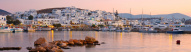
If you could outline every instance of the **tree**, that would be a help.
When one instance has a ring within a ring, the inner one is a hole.
[[[12,17],[8,15],[7,17],[6,15],[6,17],[7,22],[6,20],[7,24],[12,24],[13,22],[13,18]]]
[[[31,14],[28,18],[29,20],[33,20],[33,16]]]
[[[104,20],[101,19],[100,21],[102,22]]]
[[[21,14],[21,20],[24,16],[24,14]]]
[[[92,15],[92,13],[88,13],[88,16]]]
[[[6,19],[9,20],[13,20],[13,18],[12,17],[8,15],[7,17],[6,15]]]
[[[59,28],[57,27],[61,27],[61,24],[53,24],[53,26]]]
[[[7,24],[11,24],[15,21],[11,20],[7,20],[6,22]]]
[[[103,25],[98,25],[98,27],[102,27],[101,28],[105,26]]]
[[[15,25],[19,25],[21,22],[18,20],[14,20],[16,21],[13,21],[14,26]]]
[[[95,27],[95,23],[94,25],[93,23],[91,27]]]
[[[116,10],[115,16],[118,16],[118,11]]]

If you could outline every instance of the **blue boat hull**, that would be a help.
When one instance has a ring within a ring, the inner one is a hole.
[[[183,31],[168,31],[165,33],[168,33],[179,34],[183,33]]]

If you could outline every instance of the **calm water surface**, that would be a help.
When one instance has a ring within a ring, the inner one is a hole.
[[[175,34],[157,33],[148,33],[130,32],[129,33],[123,32],[110,32],[92,31],[37,31],[35,32],[31,32],[25,33],[27,32],[8,33],[0,33],[0,47],[16,47],[14,46],[22,47],[22,49],[18,51],[17,50],[7,51],[1,51],[4,52],[28,52],[28,50],[26,50],[26,47],[34,47],[33,45],[35,40],[41,37],[45,37],[48,42],[56,40],[60,40],[79,39],[85,39],[86,36],[90,36],[94,37],[100,42],[104,42],[107,44],[103,44],[95,46],[81,46],[71,47],[71,49],[64,49],[64,52],[191,52],[191,34]],[[176,44],[176,40],[181,40],[181,44],[179,45]]]

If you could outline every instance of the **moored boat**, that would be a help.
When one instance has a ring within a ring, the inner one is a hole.
[[[122,32],[123,30],[123,28],[117,27],[116,30],[116,32]]]
[[[139,28],[139,32],[148,33],[157,33],[157,30],[154,30],[153,28],[145,27],[144,27],[140,29]]]
[[[0,29],[1,34],[2,33],[8,33],[12,32],[11,28],[7,28],[9,27],[2,29]]]
[[[123,31],[124,32],[130,32],[132,30],[128,27],[125,27]]]
[[[165,33],[168,33],[179,34],[183,33],[185,31],[178,29],[180,28],[173,28],[172,31],[168,31]]]

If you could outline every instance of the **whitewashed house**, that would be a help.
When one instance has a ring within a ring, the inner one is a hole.
[[[6,20],[7,22],[6,17],[7,16],[4,16],[0,15],[0,24],[1,26],[4,25],[2,26],[6,25]]]

